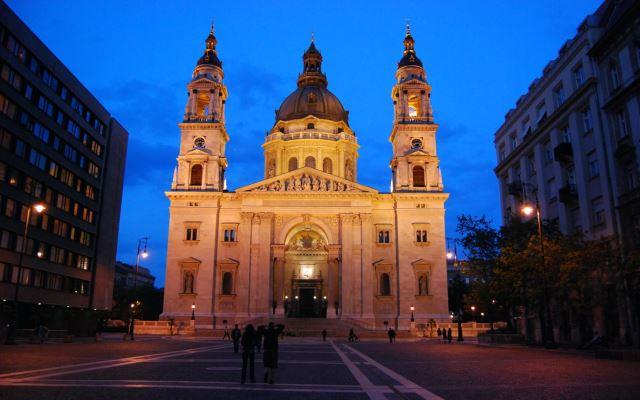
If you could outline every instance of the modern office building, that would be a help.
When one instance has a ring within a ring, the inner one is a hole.
[[[557,57],[544,68],[542,76],[532,82],[527,93],[519,98],[514,109],[508,112],[494,139],[498,162],[495,171],[500,183],[500,194],[503,220],[505,224],[518,215],[523,202],[538,199],[542,218],[556,221],[564,234],[581,230],[589,239],[610,238],[618,249],[623,242],[627,244],[625,252],[637,246],[640,235],[640,190],[638,179],[638,145],[640,138],[640,3],[636,1],[607,0],[581,23],[575,36],[562,46]],[[604,290],[611,291],[610,302],[594,312],[595,329],[613,337],[624,334],[624,313],[619,311],[619,305],[623,303],[613,282],[601,282]]]
[[[62,63],[12,11],[6,4],[0,3],[0,292],[5,319],[12,303],[17,298],[23,325],[29,322],[29,312],[34,306],[67,309],[110,309],[112,302],[115,258],[128,133]],[[39,214],[36,204],[44,204],[45,210]],[[25,243],[25,226],[28,230]]]

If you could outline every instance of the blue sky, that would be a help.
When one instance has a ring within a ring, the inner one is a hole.
[[[8,4],[130,132],[117,259],[134,263],[137,238],[150,235],[150,256],[146,262],[163,287],[169,204],[163,194],[170,184],[179,144],[178,126],[186,102],[185,86],[202,51],[211,21],[215,21],[219,55],[223,62],[229,95],[227,106],[227,128],[232,139],[227,148],[230,166],[226,177],[231,190],[262,178],[262,144],[265,132],[274,124],[274,111],[293,89],[312,30],[324,59],[323,68],[329,79],[329,86],[350,112],[350,123],[360,141],[359,182],[384,191],[389,189],[391,147],[388,141],[392,120],[391,92],[397,62],[402,55],[405,20],[409,18],[418,56],[422,59],[432,90],[433,111],[440,126],[437,137],[445,190],[451,193],[446,216],[448,236],[455,235],[456,216],[462,214],[486,215],[499,224],[499,200],[493,168],[495,164],[493,136],[507,112],[567,39],[573,37],[579,24],[600,5],[599,0],[473,1],[271,1],[109,1],[7,0]]]

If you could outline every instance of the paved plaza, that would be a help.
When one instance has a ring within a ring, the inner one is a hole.
[[[594,359],[592,355],[539,349],[482,347],[466,343],[443,344],[433,340],[413,340],[391,344],[381,341],[350,343],[340,340],[323,342],[318,339],[285,339],[280,345],[280,364],[276,383],[272,385],[262,383],[263,370],[260,353],[256,357],[256,377],[259,383],[240,384],[241,359],[239,354],[233,354],[231,343],[218,340],[193,338],[139,337],[135,342],[124,342],[113,339],[97,343],[84,343],[5,346],[0,348],[0,399],[120,399],[127,398],[160,399],[466,399],[640,399],[640,370],[635,363]]]

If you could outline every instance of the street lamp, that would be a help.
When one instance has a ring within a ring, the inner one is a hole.
[[[137,284],[137,277],[139,273],[139,265],[140,257],[146,259],[149,254],[147,250],[147,245],[149,237],[144,237],[139,239],[138,238],[137,251],[135,268],[134,283],[133,287],[134,289],[134,297],[136,292]]]
[[[415,322],[414,315],[414,309],[415,309],[413,305],[410,306],[411,314],[411,321],[412,323]]]
[[[195,321],[195,310],[196,306],[194,302],[191,306],[192,311],[191,318],[192,321]]]
[[[521,212],[526,216],[530,216],[535,212],[536,216],[538,232],[540,243],[540,249],[542,266],[543,294],[543,303],[545,310],[545,328],[543,331],[543,335],[545,348],[552,349],[557,347],[554,340],[553,334],[553,330],[551,326],[551,313],[548,295],[548,287],[546,269],[546,265],[541,221],[540,208],[537,193],[535,195],[535,208],[529,204],[524,204],[521,209]]]
[[[135,305],[136,304],[132,303],[130,305],[130,321],[129,330],[130,340],[134,341],[134,313]]]
[[[470,307],[471,311],[475,311],[476,307],[474,306],[472,306]]]
[[[39,214],[43,213],[46,209],[45,205],[41,203],[36,203],[28,207],[25,222],[23,239],[20,253],[19,255],[17,280],[15,286],[13,305],[14,309],[13,321],[11,321],[8,330],[7,337],[5,341],[5,345],[12,345],[16,344],[15,337],[15,330],[17,325],[18,315],[18,300],[20,284],[22,279],[23,268],[22,267],[24,254],[26,253],[28,238],[28,231],[31,220],[31,214],[32,210]]]

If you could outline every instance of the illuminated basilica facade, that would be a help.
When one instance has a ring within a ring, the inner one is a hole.
[[[225,105],[228,93],[213,31],[206,40],[206,48],[187,86],[188,96],[183,122],[179,124],[182,137],[171,189],[166,194],[170,201],[170,215],[163,317],[186,321],[194,314],[198,330],[222,326],[224,320],[230,324],[298,317],[335,318],[369,329],[385,329],[385,323],[407,329],[413,312],[416,322],[448,319],[445,249],[444,204],[448,196],[444,193],[435,140],[436,129],[430,104],[430,86],[414,48],[414,41],[408,28],[391,95],[394,111],[390,142],[391,193],[385,193],[358,183],[358,141],[349,124],[349,115],[336,96],[327,89],[328,81],[322,70],[322,56],[312,41],[303,56],[302,72],[297,79],[297,89],[286,98],[276,112],[275,122],[262,145],[264,152],[264,180],[227,192],[224,173],[229,166],[224,152],[231,137],[225,127]]]

